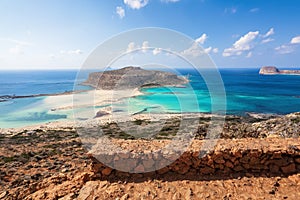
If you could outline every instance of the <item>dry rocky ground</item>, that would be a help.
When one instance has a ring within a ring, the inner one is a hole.
[[[278,168],[278,173],[269,173],[265,171],[248,171],[244,165],[244,170],[233,170],[229,173],[213,173],[216,171],[220,172],[223,170],[216,164],[220,161],[214,161],[212,169],[217,168],[209,173],[176,173],[176,170],[171,171],[142,174],[131,174],[119,172],[103,166],[97,168],[95,161],[81,145],[81,141],[74,129],[67,128],[25,130],[17,132],[0,133],[0,199],[115,199],[199,199],[299,199],[300,193],[299,152],[300,144],[298,126],[299,128],[300,117],[298,113],[273,119],[243,119],[232,117],[227,121],[219,143],[218,149],[227,149],[222,146],[238,149],[255,147],[259,144],[266,145],[262,152],[273,152],[270,144],[278,144],[281,149],[286,148],[282,154],[297,155],[292,159],[286,158],[287,163]],[[176,121],[169,123],[169,128],[165,128],[155,139],[164,139],[172,137],[172,131],[176,130]],[[106,135],[120,136],[124,139],[129,139],[126,134],[110,129],[111,125],[105,125]],[[205,137],[205,126],[207,119],[202,119],[196,138],[200,139]],[[138,121],[141,125],[146,122]],[[135,140],[130,140],[133,145]],[[289,136],[290,140],[284,139]],[[243,154],[239,157],[243,158]]]

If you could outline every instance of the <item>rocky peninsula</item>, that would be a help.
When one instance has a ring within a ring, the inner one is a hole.
[[[121,69],[107,71],[90,73],[88,79],[81,84],[90,86],[98,89],[111,90],[118,89],[116,90],[124,89],[128,89],[144,87],[163,86],[181,86],[189,82],[187,78],[178,76],[175,74],[168,72],[153,70],[146,70],[139,67],[134,67],[130,66],[130,67],[121,68]]]
[[[300,70],[280,70],[276,67],[274,66],[265,66],[260,69],[259,74],[264,75],[300,75]]]

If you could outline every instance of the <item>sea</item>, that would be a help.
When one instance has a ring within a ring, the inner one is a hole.
[[[259,69],[253,68],[246,69],[242,68],[224,69],[219,70],[224,86],[226,96],[224,97],[226,101],[226,114],[243,116],[250,112],[253,113],[278,114],[286,114],[300,111],[300,76],[294,75],[259,75]],[[192,69],[178,69],[178,74],[189,77],[190,83],[190,87],[178,87],[168,88],[162,87],[142,89],[143,95],[131,98],[126,102],[131,102],[134,107],[134,112],[159,112],[163,111],[172,113],[185,112],[197,112],[210,113],[212,110],[212,99],[204,78],[196,71]],[[78,70],[63,70],[17,71],[13,71],[0,71],[0,96],[10,95],[20,96],[42,94],[56,94],[74,90],[91,90],[92,88],[78,84],[84,81],[88,76],[89,72],[77,79]],[[72,110],[53,112],[50,101],[47,101],[47,96],[13,99],[0,102],[0,128],[10,128],[26,126],[45,123],[55,121],[73,119],[73,114]],[[195,105],[195,101],[191,102],[196,94],[197,100]]]

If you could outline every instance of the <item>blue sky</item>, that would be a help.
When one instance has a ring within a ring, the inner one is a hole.
[[[38,69],[79,68],[91,52],[100,44],[114,35],[134,28],[153,27],[159,27],[171,29],[181,32],[192,38],[208,52],[218,67],[259,67],[263,65],[274,65],[280,67],[300,67],[300,1],[296,0],[237,0],[233,1],[215,0],[76,0],[0,0],[0,69]]]

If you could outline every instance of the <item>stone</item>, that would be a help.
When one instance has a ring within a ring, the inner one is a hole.
[[[121,200],[125,200],[129,199],[130,195],[129,197],[129,194],[127,194],[123,195],[120,199]]]
[[[295,162],[300,164],[300,158],[295,158]]]
[[[260,159],[257,157],[251,157],[249,161],[249,164],[253,166],[254,165],[260,164]]]
[[[286,174],[290,174],[296,172],[296,165],[293,163],[289,165],[284,167],[281,167],[282,172]]]
[[[244,168],[240,165],[236,166],[232,169],[235,171],[239,172],[244,170]]]
[[[185,174],[189,171],[190,167],[187,165],[183,165],[180,169],[179,167],[178,173],[181,174]]]
[[[111,168],[107,167],[101,171],[102,175],[107,176],[109,176],[111,174],[112,170]]]
[[[242,158],[242,154],[238,149],[234,149],[233,152],[233,156],[237,158]]]
[[[222,164],[215,164],[215,169],[219,169],[223,170],[224,169],[224,165]]]
[[[205,167],[200,169],[200,173],[205,174],[211,174],[215,172],[216,171],[212,168],[208,167]]]
[[[275,173],[280,173],[279,169],[280,171],[280,169],[277,165],[271,164],[270,167],[270,172]]]
[[[143,160],[143,164],[146,169],[150,169],[153,168],[155,163],[153,159],[146,159],[148,160]]]
[[[96,173],[101,172],[102,168],[103,170],[104,165],[100,163],[94,163],[96,164],[92,164],[91,167],[91,171]]]
[[[193,165],[191,165],[195,168],[199,167],[199,166],[201,162],[201,160],[197,158],[196,158],[191,161],[193,161]]]
[[[9,193],[6,191],[2,192],[0,195],[0,199],[2,199]]]
[[[132,159],[128,158],[130,159],[121,159],[114,162],[114,167],[119,170],[121,170],[125,172],[129,172],[133,170],[136,167],[137,161],[136,159]]]
[[[228,159],[225,163],[225,166],[229,168],[233,168],[234,166]]]
[[[99,111],[95,114],[97,115],[93,118],[99,118],[103,116],[110,114],[109,113],[105,111]]]
[[[134,170],[135,173],[144,173],[145,171],[145,169],[143,165],[141,164],[139,164]]]
[[[118,154],[119,158],[125,159],[129,158],[130,154],[128,153],[120,153]]]
[[[69,194],[63,197],[58,199],[59,200],[72,200],[76,198],[76,194],[72,193]]]
[[[245,156],[241,158],[240,157],[239,162],[244,164],[249,163],[249,157],[247,156]]]
[[[272,159],[281,159],[282,157],[282,153],[279,151],[275,151],[277,152],[273,152],[272,157]]]
[[[157,173],[161,175],[166,173],[170,171],[171,170],[167,167],[163,167],[165,168],[162,168],[158,170],[157,169]]]
[[[218,158],[214,159],[215,163],[220,164],[224,164],[225,163],[225,159],[224,161],[223,157],[216,157]]]
[[[90,198],[94,193],[96,189],[98,186],[98,182],[96,181],[90,181],[88,182],[83,186],[79,192],[79,194],[77,198],[77,199],[86,200]]]

